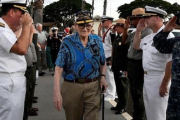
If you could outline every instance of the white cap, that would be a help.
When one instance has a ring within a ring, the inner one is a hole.
[[[104,15],[101,17],[101,21],[108,20],[113,20],[115,18],[108,16]]]
[[[26,5],[26,0],[1,0],[0,3],[2,8],[8,8],[6,7],[12,8],[16,8],[22,11],[23,12],[28,12]]]
[[[52,26],[51,31],[55,30],[59,30],[58,29],[57,27],[53,27]]]
[[[15,3],[26,4],[26,0],[1,0],[0,3],[0,4],[5,3]]]
[[[152,16],[156,15],[162,18],[167,15],[167,12],[161,9],[149,6],[145,6],[145,11],[146,15]]]

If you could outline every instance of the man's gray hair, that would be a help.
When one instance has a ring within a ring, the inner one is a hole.
[[[42,26],[42,24],[40,23],[36,23],[36,29],[38,26]]]

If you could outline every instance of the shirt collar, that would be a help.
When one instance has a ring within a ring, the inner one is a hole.
[[[163,24],[162,27],[156,32],[158,33],[165,27]]]
[[[72,40],[77,43],[82,44],[80,39],[79,34],[77,31],[75,34],[75,38]],[[88,47],[93,41],[93,36],[90,34],[88,37],[88,42],[86,47]]]

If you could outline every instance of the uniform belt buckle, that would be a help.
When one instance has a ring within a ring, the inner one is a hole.
[[[144,74],[148,74],[148,72],[146,71],[144,71]]]

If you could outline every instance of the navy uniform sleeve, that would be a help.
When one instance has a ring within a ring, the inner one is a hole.
[[[61,68],[65,68],[64,67],[67,61],[67,59],[68,51],[67,46],[65,38],[61,44],[60,49],[61,50],[59,50],[57,58],[55,63],[56,65],[57,66]]]
[[[170,32],[163,32],[163,29],[162,31],[155,35],[154,39],[153,37],[154,45],[159,52],[168,54],[171,53],[172,53],[172,51],[174,44],[176,41],[176,39],[174,38],[167,39],[168,36]]]

